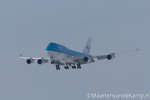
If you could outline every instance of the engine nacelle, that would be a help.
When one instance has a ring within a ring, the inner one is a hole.
[[[37,63],[40,65],[44,64],[48,62],[49,61],[42,58],[40,59],[39,60],[38,58]]]
[[[27,59],[26,62],[28,64],[33,64],[34,62],[35,61],[31,58],[29,59]]]
[[[85,57],[83,58],[84,62],[90,62],[92,60],[88,57]]]
[[[115,54],[113,53],[107,56],[108,61],[109,60],[113,60],[115,58]]]

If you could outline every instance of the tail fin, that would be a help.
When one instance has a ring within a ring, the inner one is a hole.
[[[89,37],[85,47],[83,53],[89,55],[90,54],[91,42],[92,38],[90,37]]]

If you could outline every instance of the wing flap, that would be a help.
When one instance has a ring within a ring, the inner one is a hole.
[[[98,60],[102,60],[107,58],[107,55],[101,55],[97,56],[93,56],[93,58],[97,58]]]

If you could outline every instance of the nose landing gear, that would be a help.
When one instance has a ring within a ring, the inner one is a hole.
[[[59,65],[56,65],[56,70],[60,70],[60,69]]]

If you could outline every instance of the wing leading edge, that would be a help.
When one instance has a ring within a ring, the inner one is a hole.
[[[43,58],[41,57],[42,58],[34,57],[22,57],[22,55],[21,53],[19,58],[28,59],[33,58],[31,59],[37,60]],[[44,58],[42,59],[48,60],[51,58]]]
[[[116,53],[106,54],[102,55],[92,56],[93,58],[97,58],[99,60],[107,59],[110,60],[114,58],[116,56],[114,55],[127,53],[138,51],[139,49],[138,47],[136,50],[128,51]]]

